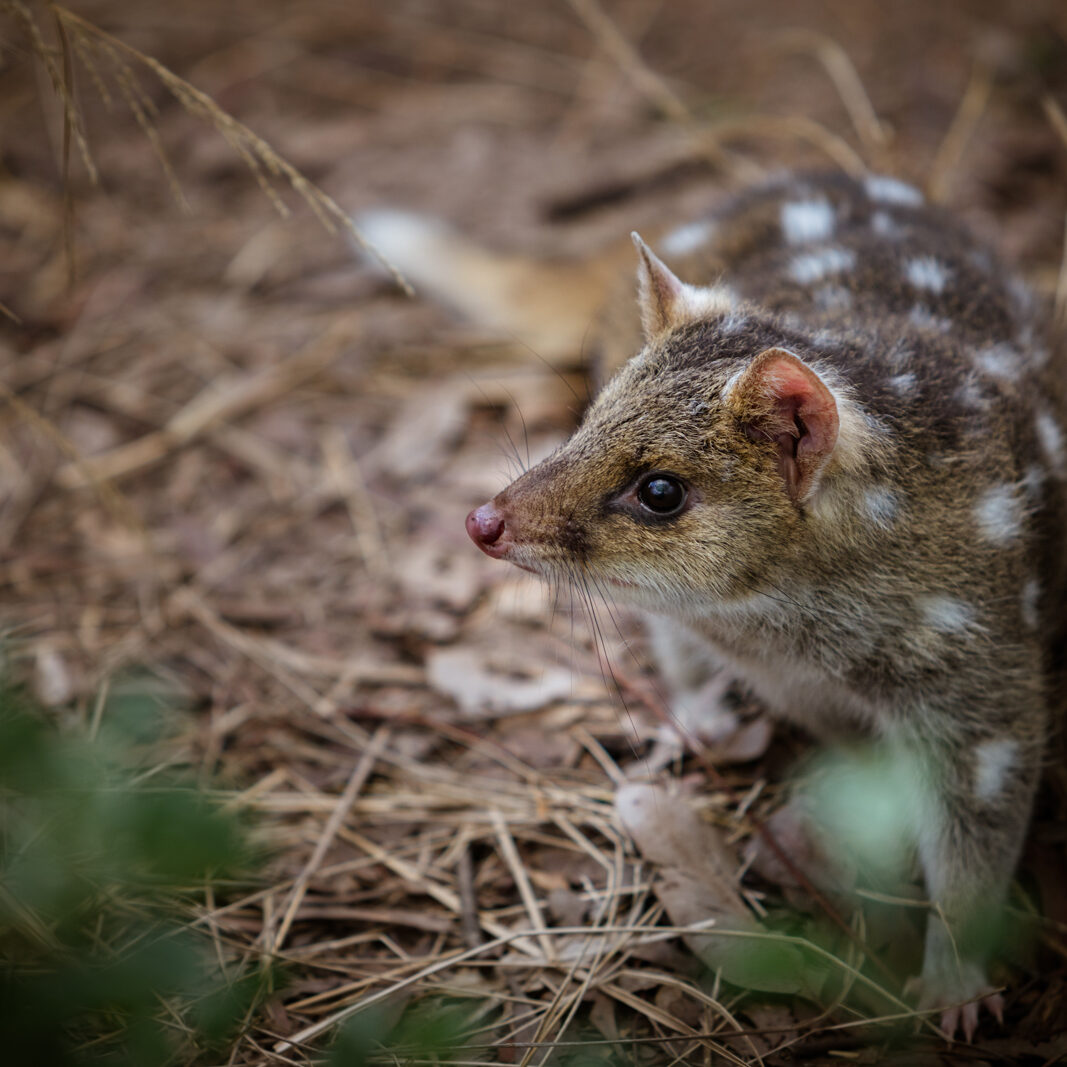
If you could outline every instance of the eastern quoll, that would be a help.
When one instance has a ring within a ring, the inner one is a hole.
[[[482,551],[553,580],[579,580],[647,614],[659,671],[677,709],[692,708],[716,671],[738,680],[775,713],[830,741],[860,732],[909,763],[921,803],[901,797],[930,899],[920,1006],[942,1009],[942,1029],[972,1036],[982,1004],[999,1017],[1003,1005],[987,979],[985,924],[1004,901],[1024,837],[1050,719],[1062,696],[1058,671],[1065,629],[1062,602],[1067,560],[1067,415],[1062,357],[1051,349],[1032,297],[991,252],[911,186],[890,177],[819,175],[783,177],[743,193],[712,216],[669,233],[658,245],[669,267],[635,234],[643,344],[600,391],[570,441],[467,517],[467,532]],[[470,312],[503,322],[508,311],[483,307],[511,302],[516,323],[543,315],[511,262],[494,272],[493,261],[429,222],[385,212],[365,220],[372,238],[410,274]],[[606,337],[620,334],[610,313]]]

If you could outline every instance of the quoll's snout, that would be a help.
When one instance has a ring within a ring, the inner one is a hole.
[[[508,545],[503,537],[506,525],[504,516],[492,501],[472,510],[466,518],[466,529],[470,537],[483,552],[494,558],[502,558],[507,551]]]

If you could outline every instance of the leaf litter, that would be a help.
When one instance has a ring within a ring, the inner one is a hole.
[[[179,753],[232,805],[252,811],[275,853],[256,886],[199,904],[188,920],[229,961],[276,958],[288,975],[228,1050],[228,1063],[311,1063],[336,1029],[373,1018],[378,1041],[425,1002],[463,1005],[469,1058],[524,1063],[579,1054],[652,1063],[959,1062],[951,1051],[865,982],[900,992],[862,958],[863,943],[905,977],[920,940],[887,933],[920,912],[913,897],[870,900],[849,913],[856,940],[828,931],[817,907],[798,918],[771,884],[742,873],[743,844],[780,805],[782,771],[805,743],[754,718],[724,748],[695,755],[676,744],[660,769],[651,755],[665,725],[638,627],[629,619],[590,621],[577,601],[479,556],[463,536],[462,516],[566,437],[590,385],[583,352],[539,354],[403,295],[298,210],[282,225],[262,197],[274,144],[349,213],[390,205],[434,213],[491,246],[531,254],[586,254],[634,228],[653,231],[697,212],[751,170],[843,162],[869,151],[886,167],[932,183],[979,229],[998,236],[1041,290],[1056,291],[1067,193],[1067,150],[1038,103],[1067,93],[1063,11],[1018,8],[977,29],[961,12],[908,2],[843,20],[768,0],[734,13],[712,4],[528,5],[521,9],[468,0],[437,7],[410,0],[382,8],[237,3],[224,21],[199,0],[169,20],[161,7],[104,0],[91,9],[107,38],[70,13],[81,60],[122,52],[139,114],[100,104],[91,72],[78,66],[76,146],[101,182],[72,160],[70,224],[54,144],[42,135],[30,52],[5,66],[0,222],[8,246],[0,270],[2,620],[9,663],[66,719],[93,726],[107,688],[144,664],[178,681],[196,709]],[[1054,783],[1041,803],[1013,907],[1041,936],[1014,960],[1006,1035],[984,1035],[972,1053],[986,1062],[1055,1062],[1065,1054],[1063,787]],[[241,121],[193,119],[208,105],[122,48],[141,48]],[[971,75],[976,58],[995,65],[994,92],[983,106]],[[772,48],[764,28],[787,20],[809,30]],[[77,270],[71,286],[62,234],[70,225]],[[160,152],[191,210],[175,207]],[[858,97],[843,50],[870,94]]]

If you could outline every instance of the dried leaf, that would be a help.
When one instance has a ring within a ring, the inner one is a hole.
[[[451,648],[431,652],[427,660],[428,679],[433,688],[454,700],[468,718],[482,719],[535,710],[571,694],[576,683],[570,670],[537,664],[533,666],[519,655],[480,652],[469,648]]]
[[[735,884],[736,861],[720,834],[710,825],[701,821],[685,803],[662,787],[629,783],[616,793],[616,810],[643,855],[658,868],[654,889],[674,925],[687,926],[714,919],[716,928],[729,932],[729,936],[699,933],[685,935],[684,941],[705,965],[728,981],[743,988],[768,992],[813,995],[823,982],[823,970],[810,964],[796,945],[777,940],[746,910]]]

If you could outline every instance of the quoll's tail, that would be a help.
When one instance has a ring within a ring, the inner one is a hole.
[[[555,365],[580,359],[583,345],[617,271],[619,252],[614,249],[599,257],[581,262],[545,262],[491,252],[469,241],[440,220],[408,212],[380,209],[355,218],[357,228],[417,289],[452,307],[474,322],[526,345]]]

